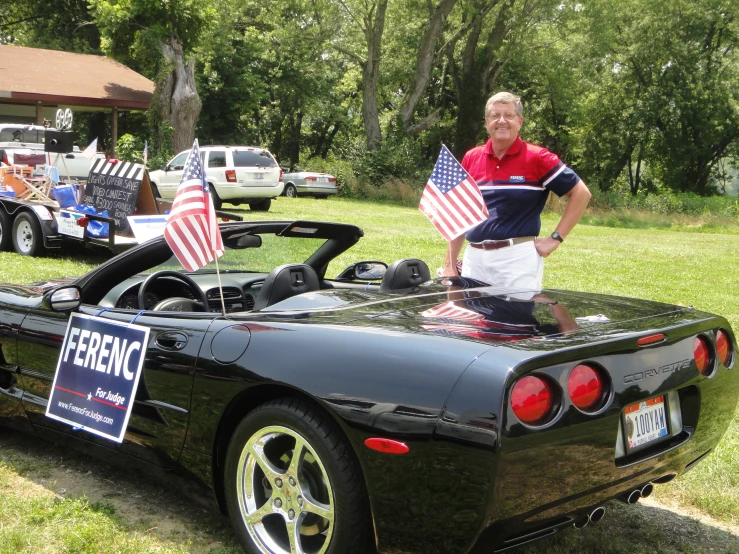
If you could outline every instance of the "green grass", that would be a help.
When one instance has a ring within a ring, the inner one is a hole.
[[[739,331],[739,236],[735,228],[725,229],[692,223],[681,226],[672,221],[669,225],[656,224],[650,227],[622,224],[606,227],[602,221],[590,220],[596,225],[589,225],[585,219],[545,263],[545,286],[627,296],[693,306],[700,309],[721,314]],[[362,260],[381,260],[389,262],[406,257],[418,257],[427,262],[433,273],[443,262],[446,244],[418,209],[335,198],[326,200],[278,198],[266,214],[226,205],[223,210],[240,214],[246,219],[274,220],[287,219],[326,220],[358,224],[366,234],[361,242],[333,264],[328,272],[333,275],[350,264]],[[86,535],[89,524],[101,525],[112,543],[127,540],[134,541],[117,551],[180,552],[178,544],[148,543],[149,537],[131,531],[113,515],[91,505],[83,499],[46,500],[37,506],[38,535],[21,502],[5,509],[7,493],[3,491],[0,521],[0,552],[25,551],[2,546],[7,539],[15,548],[29,540],[41,550],[26,545],[26,551],[54,551],[41,548],[51,535],[42,528],[63,521],[75,521],[74,525],[57,526],[64,546],[59,551],[92,552],[85,541],[96,544],[93,537]],[[657,488],[657,497],[690,506],[728,523],[739,524],[739,410],[727,433],[717,449],[692,472],[670,484]],[[644,535],[644,541],[624,541],[607,527],[582,535],[568,533],[559,538],[525,550],[532,553],[567,552],[704,552],[701,548],[666,548],[655,522],[640,527],[635,523],[634,537]],[[101,261],[99,256],[62,253],[44,258],[26,258],[10,253],[0,253],[0,281],[27,283],[43,279],[81,274]],[[554,213],[543,217],[543,233],[551,232],[559,218]],[[0,467],[0,480],[4,480],[8,467]],[[623,521],[629,521],[633,512],[623,512]],[[21,531],[13,529],[24,521]]]

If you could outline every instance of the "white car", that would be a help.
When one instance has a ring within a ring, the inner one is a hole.
[[[299,195],[312,195],[317,198],[325,198],[330,195],[336,195],[338,191],[336,184],[336,178],[332,175],[317,172],[303,171],[294,167],[292,172],[284,172],[282,177],[284,184],[284,195],[291,198],[295,198]]]
[[[281,180],[282,171],[270,152],[264,148],[249,146],[200,146],[200,156],[213,198],[214,208],[220,209],[224,201],[237,205],[248,203],[253,211],[268,211],[273,198],[280,196],[283,190],[283,184]],[[155,195],[165,200],[173,200],[182,177],[185,162],[190,151],[189,149],[180,153],[161,169],[149,173]]]

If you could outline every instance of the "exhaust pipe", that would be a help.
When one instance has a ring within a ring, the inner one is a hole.
[[[630,492],[625,493],[618,497],[618,500],[627,504],[634,504],[638,502],[641,497],[641,489],[636,489]]]
[[[652,484],[651,483],[647,483],[641,488],[640,493],[641,498],[645,498],[649,497],[652,493],[654,488]]]
[[[599,522],[604,517],[605,513],[605,508],[601,506],[596,508],[590,513],[589,518],[590,523],[595,524]]]
[[[589,515],[584,515],[577,519],[573,524],[576,529],[584,529],[590,522],[590,520]]]

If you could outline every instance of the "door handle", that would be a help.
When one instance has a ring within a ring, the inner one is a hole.
[[[187,345],[188,337],[184,333],[174,332],[164,332],[157,335],[155,341],[156,344],[163,349],[176,351],[181,350]]]

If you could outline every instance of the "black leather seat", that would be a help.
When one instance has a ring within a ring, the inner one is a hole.
[[[417,286],[431,279],[430,271],[426,263],[419,259],[408,258],[396,261],[389,266],[383,277],[380,287],[380,291],[393,291],[407,289]]]
[[[320,290],[319,278],[313,268],[304,264],[289,264],[275,268],[267,275],[255,301],[253,310],[257,311],[293,296],[306,292]]]

